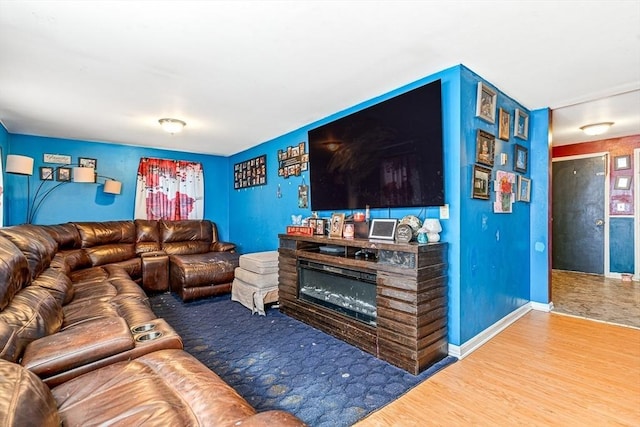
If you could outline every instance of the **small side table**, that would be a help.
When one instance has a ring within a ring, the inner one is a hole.
[[[144,290],[156,292],[165,292],[170,290],[169,281],[169,256],[163,251],[145,252],[141,254],[142,264],[142,286]]]

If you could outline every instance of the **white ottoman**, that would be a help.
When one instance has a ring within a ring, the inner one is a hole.
[[[261,315],[265,315],[264,306],[266,304],[278,301],[278,251],[268,251],[241,255],[239,261],[239,266],[235,270],[235,277],[232,286],[231,299],[240,303],[251,310],[252,314],[257,312]]]

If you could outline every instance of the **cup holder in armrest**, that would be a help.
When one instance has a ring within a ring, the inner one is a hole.
[[[154,331],[150,332],[147,332],[140,335],[136,336],[135,340],[138,342],[145,342],[152,341],[159,338],[163,335],[162,332],[158,331]]]
[[[156,325],[153,323],[145,323],[147,324],[136,325],[138,326],[131,327],[131,331],[133,334],[137,334],[150,331],[156,328]]]

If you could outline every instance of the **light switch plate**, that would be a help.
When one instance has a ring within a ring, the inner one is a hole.
[[[447,204],[443,205],[445,206],[440,206],[440,219],[449,219],[449,205]]]

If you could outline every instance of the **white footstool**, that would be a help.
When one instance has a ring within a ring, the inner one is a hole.
[[[265,315],[264,305],[278,301],[278,251],[268,251],[241,255],[239,261],[239,266],[235,270],[235,277],[232,286],[231,299],[240,303],[251,310],[252,314],[257,312],[261,315]]]

